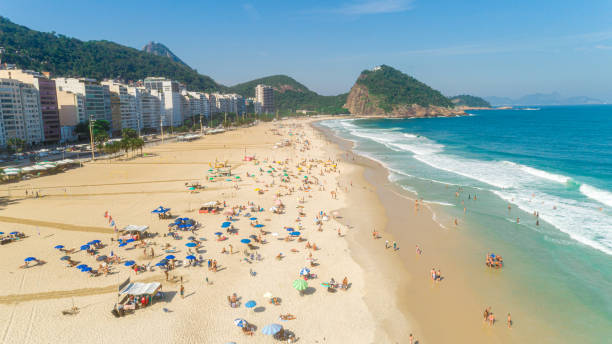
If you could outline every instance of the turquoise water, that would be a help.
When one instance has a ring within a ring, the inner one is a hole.
[[[514,270],[509,269],[516,290],[532,310],[550,316],[553,327],[564,326],[569,331],[583,335],[586,342],[605,342],[612,337],[612,106],[569,106],[565,107],[543,107],[536,109],[469,111],[473,115],[464,117],[420,119],[345,119],[322,122],[340,136],[355,142],[357,152],[380,162],[390,171],[390,180],[428,202],[438,204],[444,211],[437,216],[440,224],[447,228],[453,226],[452,220],[457,217],[471,228],[470,234],[512,261]]]

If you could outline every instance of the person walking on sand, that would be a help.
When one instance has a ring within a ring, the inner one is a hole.
[[[181,298],[185,299],[184,298],[184,287],[182,283],[180,286],[180,292]]]
[[[490,306],[486,308],[484,312],[484,320],[486,323],[487,319],[488,321],[489,315],[491,312],[491,308]]]
[[[414,338],[412,332],[409,336],[409,344],[413,344]]]
[[[385,242],[385,249],[388,249],[389,245],[389,241],[387,239]]]
[[[398,249],[396,241],[393,242],[393,247],[394,251],[398,251],[396,250]]]
[[[493,326],[495,322],[495,317],[493,313],[490,313],[489,316],[489,326]]]
[[[507,327],[510,329],[512,325],[512,322],[511,315],[512,314],[508,313],[507,318]]]
[[[436,272],[434,268],[432,268],[430,272],[431,277],[432,281],[435,281],[437,277],[436,274]]]

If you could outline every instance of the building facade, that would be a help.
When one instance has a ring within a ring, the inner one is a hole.
[[[261,103],[262,113],[273,114],[275,110],[274,101],[274,89],[270,86],[260,84],[256,86],[255,93],[256,102]]]
[[[14,79],[8,79],[0,78],[0,119],[2,123],[0,135],[0,145],[5,147],[11,138],[19,139],[30,145],[41,144],[44,140],[44,134],[39,92],[34,85],[23,83]]]
[[[40,97],[39,101],[42,115],[44,142],[50,143],[59,142],[61,137],[60,132],[60,123],[59,114],[56,91],[55,81],[51,79],[46,75],[33,71],[17,69],[0,69],[0,78],[14,79],[24,83],[33,85],[38,91]]]
[[[108,86],[99,84],[96,80],[85,78],[56,78],[55,80],[57,91],[69,91],[73,93],[79,94],[84,97],[85,120],[89,120],[89,118],[93,118],[93,120],[105,120],[112,124],[111,100],[110,93]]]
[[[183,123],[182,98],[180,92],[180,84],[175,81],[160,77],[150,77],[145,79],[143,83],[145,88],[157,91],[163,99],[164,107],[164,111],[162,115],[162,122],[164,126],[181,126]]]

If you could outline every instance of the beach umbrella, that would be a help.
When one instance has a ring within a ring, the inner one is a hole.
[[[270,292],[267,292],[262,296],[265,298],[270,298],[274,295]]]
[[[91,267],[86,267],[80,270],[83,272],[89,272],[93,270]]]
[[[33,261],[37,259],[34,257],[28,257],[23,260],[26,262]]]
[[[289,232],[291,232],[295,231],[294,228],[287,228],[285,229]]]
[[[220,232],[215,232],[214,234],[218,236],[222,235],[224,233]]]
[[[252,241],[249,239],[243,239],[241,240],[240,241],[240,242],[246,244],[248,244]]]
[[[262,224],[258,224],[253,227],[257,228],[261,228],[265,226]]]
[[[14,231],[9,234],[14,235],[15,235],[19,233],[18,231]]]
[[[159,262],[156,264],[156,266],[161,267],[161,266],[165,266],[167,263],[167,262],[163,260]]]
[[[127,243],[122,243],[117,246],[122,247],[123,247],[127,245]]]
[[[170,260],[175,259],[175,256],[173,255],[168,255],[164,258]]]
[[[195,243],[191,242],[188,243],[184,245],[187,247],[193,247],[197,246]]]
[[[108,257],[105,255],[101,255],[100,257],[99,255],[96,259],[96,261],[101,261],[106,259]]]
[[[244,328],[247,324],[246,320],[239,318],[237,319],[235,319],[234,322],[235,325],[242,328],[243,326]]]
[[[90,245],[99,243],[102,241],[95,239],[97,240],[93,240],[88,243]]]
[[[82,250],[88,250],[89,249],[89,245],[83,245],[79,248]]]
[[[252,239],[257,239],[257,236],[253,234],[248,237]]]
[[[227,228],[231,226],[231,222],[224,222],[221,224],[221,228]]]
[[[245,305],[246,308],[251,308],[255,307],[256,303],[254,300],[250,300],[246,302]]]
[[[262,329],[262,333],[266,335],[274,335],[280,331],[282,330],[282,326],[278,324],[273,324],[275,323],[267,325]]]
[[[0,235],[3,235],[4,233],[5,232],[0,232]]]
[[[291,232],[290,235],[293,236],[298,236],[302,233],[295,231],[297,232]]]
[[[193,255],[189,255],[185,257],[187,258],[186,259],[190,260],[194,260],[197,258]]]
[[[57,245],[53,248],[58,249],[60,249],[64,248],[64,245]]]
[[[81,264],[79,265],[75,268],[81,269],[87,267],[87,265],[85,264]]]
[[[257,220],[257,217],[253,217],[249,218],[250,221],[254,221]]]
[[[307,268],[305,267],[301,269],[299,273],[301,276],[306,275],[308,275],[310,272],[311,271]]]
[[[124,242],[126,243],[130,243],[136,241],[132,238],[128,239]]]
[[[59,259],[61,260],[66,260],[70,259],[70,256],[64,256]]]
[[[293,281],[293,288],[299,291],[301,291],[305,290],[308,286],[306,281],[300,278]]]
[[[129,267],[130,266],[134,265],[135,263],[135,261],[131,260],[127,261],[124,263],[124,265]]]

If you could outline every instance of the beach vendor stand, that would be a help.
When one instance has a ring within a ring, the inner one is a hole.
[[[219,212],[221,210],[219,206],[221,202],[215,201],[209,201],[209,202],[202,204],[202,205],[199,210],[199,213],[210,213],[214,214]]]
[[[146,283],[136,282],[131,282],[130,278],[129,278],[119,285],[118,292],[118,301],[115,305],[114,309],[110,312],[117,317],[125,316],[125,313],[134,312],[135,310],[149,306],[154,303],[155,300],[161,297],[161,290],[162,288],[161,283],[157,282]]]
[[[149,226],[143,225],[135,225],[131,224],[121,229],[122,235],[118,238],[122,240],[127,240],[132,239],[136,241],[140,240],[148,236],[148,232]]]

